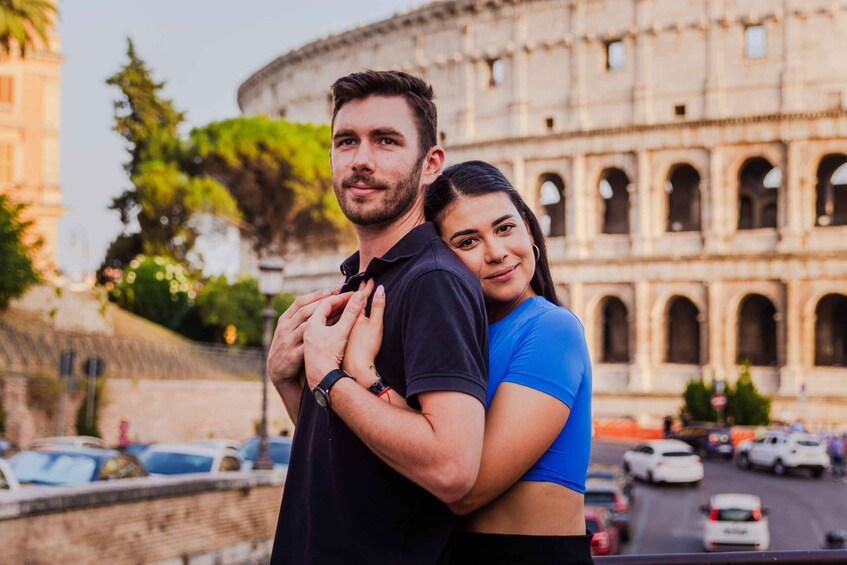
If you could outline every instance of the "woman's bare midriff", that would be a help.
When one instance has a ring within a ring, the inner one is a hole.
[[[585,535],[584,506],[584,499],[583,495],[561,485],[549,482],[527,481],[519,481],[495,500],[464,518],[460,524],[461,529],[472,532],[487,533],[534,535]]]

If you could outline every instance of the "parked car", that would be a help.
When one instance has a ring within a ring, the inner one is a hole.
[[[0,494],[6,492],[19,490],[21,487],[9,462],[3,459],[0,459]]]
[[[97,448],[64,446],[50,448],[46,447],[20,452],[8,460],[20,484],[53,485],[65,485],[80,484],[98,481],[147,476],[147,472],[137,457],[115,450]]]
[[[120,451],[131,454],[137,457],[139,457],[141,453],[149,447],[153,443],[138,442],[134,443],[130,443],[118,448]]]
[[[195,440],[190,443],[198,445],[202,445],[214,447],[219,448],[228,448],[236,450],[240,448],[241,444],[238,440],[228,439],[206,439],[202,440]]]
[[[241,459],[237,451],[231,448],[216,446],[199,445],[195,443],[187,442],[185,443],[158,443],[150,446],[142,452],[139,458],[151,475],[155,476],[194,473],[208,473],[215,474],[223,472],[236,471],[241,470]]]
[[[635,491],[633,478],[631,474],[622,472],[621,467],[617,465],[608,465],[590,464],[587,473],[586,480],[596,479],[612,481],[619,485],[627,499],[630,505],[635,504]]]
[[[649,483],[690,483],[696,485],[703,479],[704,473],[703,464],[690,445],[678,440],[668,439],[646,441],[640,444],[624,453],[622,468],[626,472]]]
[[[825,445],[815,436],[809,434],[797,432],[769,431],[765,436],[754,440],[743,441],[737,446],[736,463],[740,468],[747,469],[756,466],[768,468],[778,475],[783,475],[790,470],[801,469],[808,469],[815,478],[821,477],[830,464]]]
[[[700,508],[708,517],[704,527],[703,546],[707,552],[721,549],[747,549],[763,551],[769,548],[770,537],[767,516],[769,509],[762,506],[759,496],[747,494],[718,494],[711,497],[708,504],[704,504]]]
[[[729,428],[711,423],[693,422],[667,436],[671,439],[677,439],[690,445],[701,458],[712,456],[718,456],[728,459],[732,459],[734,451]]]
[[[619,533],[613,522],[612,515],[607,509],[599,507],[585,506],[585,517],[586,529],[593,534],[591,541],[591,554],[597,556],[618,555],[620,548],[620,544]]]
[[[603,479],[589,479],[586,483],[586,488],[584,496],[584,505],[589,506],[606,508],[611,514],[613,523],[619,532],[621,542],[629,541],[629,524],[630,520],[629,501],[621,488],[616,482]]]
[[[292,441],[292,437],[278,436],[268,436],[268,449],[269,455],[273,463],[274,469],[287,469],[289,464]],[[244,441],[239,448],[239,453],[243,461],[243,469],[248,470],[252,469],[258,457],[260,437],[254,436]]]
[[[17,444],[8,440],[0,438],[0,458],[7,458],[19,451]]]
[[[56,436],[37,439],[31,444],[30,449],[37,449],[61,447],[75,447],[104,448],[104,443],[100,438],[89,436]]]

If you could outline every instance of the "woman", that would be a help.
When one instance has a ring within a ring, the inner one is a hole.
[[[428,189],[425,202],[427,219],[434,222],[445,242],[479,278],[485,296],[489,322],[489,377],[485,433],[480,471],[475,485],[465,497],[449,507],[463,517],[455,537],[454,563],[591,563],[590,536],[585,533],[583,498],[590,447],[591,368],[581,324],[573,314],[558,304],[548,265],[543,235],[536,217],[498,169],[484,162],[473,161],[450,166]],[[381,342],[381,320],[361,318],[352,332],[344,355],[344,368],[367,388],[378,379],[372,367]],[[403,398],[391,389],[380,397],[394,404],[404,405]],[[384,292],[377,290],[372,314],[383,310]]]

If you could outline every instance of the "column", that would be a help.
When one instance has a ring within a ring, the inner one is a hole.
[[[708,188],[709,210],[709,217],[705,218],[705,223],[703,227],[705,248],[708,253],[722,253],[726,250],[730,229],[730,222],[736,218],[729,212],[736,210],[736,205],[728,206],[728,195],[734,193],[735,187],[729,188],[724,185],[724,180],[727,176],[724,171],[725,161],[722,148],[718,147],[711,147],[709,154],[709,184]]]
[[[588,129],[586,70],[586,46],[583,37],[585,33],[584,7],[582,1],[576,1],[570,4],[570,35],[572,39],[571,50],[571,69],[569,103],[569,129],[578,130]]]
[[[629,391],[648,391],[652,389],[652,367],[650,357],[651,342],[650,319],[650,283],[646,281],[636,281],[635,286],[634,314],[635,342],[635,350],[634,365],[630,367]]]
[[[632,93],[634,123],[650,123],[654,121],[653,107],[652,44],[652,35],[648,32],[641,31],[649,27],[653,21],[653,0],[636,0],[635,7],[636,32],[633,37],[635,69],[635,78]]]
[[[723,58],[723,44],[724,30],[717,21],[724,17],[724,0],[708,0],[708,27],[706,44],[707,54],[705,89],[705,118],[717,118],[723,116],[726,112],[725,89],[725,78]]]
[[[463,72],[465,100],[464,105],[464,134],[465,142],[473,142],[475,135],[475,105],[477,82],[477,62],[473,56],[474,43],[473,38],[473,27],[469,24],[464,26],[462,31],[463,35],[463,47],[462,68]]]
[[[586,183],[586,159],[584,154],[573,154],[571,162],[571,176],[567,188],[573,196],[570,202],[566,203],[566,227],[568,239],[572,239],[575,245],[574,250],[578,257],[583,258],[587,257],[588,253],[589,234],[592,226],[588,219],[594,214],[594,206],[591,200],[592,195],[591,190]]]
[[[783,17],[781,21],[783,34],[782,61],[783,68],[780,79],[781,111],[785,113],[803,111],[803,74],[802,63],[798,56],[798,46],[797,27],[793,13],[794,9],[803,7],[803,3],[798,3],[794,0],[783,0]]]
[[[710,374],[715,378],[727,380],[728,376],[728,368],[732,363],[728,364],[728,354],[727,337],[725,329],[727,322],[725,315],[724,287],[721,281],[710,281],[705,283],[707,293],[708,361],[704,368],[704,373]]]
[[[778,189],[781,191],[778,201],[779,251],[786,252],[800,250],[802,246],[804,204],[803,200],[804,180],[801,175],[801,154],[799,142],[789,141],[784,144],[784,156],[782,170],[782,186]]]
[[[527,62],[528,55],[525,47],[527,43],[527,28],[525,15],[521,14],[514,19],[513,37],[514,49],[512,56],[512,101],[510,106],[511,122],[511,130],[515,136],[522,136],[527,135],[528,123]]]
[[[780,394],[797,394],[803,381],[802,336],[802,307],[801,300],[802,294],[801,281],[789,280],[783,284],[784,300],[784,310],[781,322],[778,326],[778,360],[783,361],[782,365],[779,369],[779,377],[780,381],[779,390]],[[780,336],[779,327],[784,328]]]
[[[655,211],[651,204],[651,172],[650,156],[647,151],[641,150],[636,155],[636,171],[635,190],[629,193],[635,204],[631,205],[630,216],[631,233],[630,238],[634,255],[651,255],[653,248],[653,238],[651,234],[655,220],[653,216]]]

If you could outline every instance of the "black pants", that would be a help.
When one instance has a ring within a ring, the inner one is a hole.
[[[564,565],[593,565],[590,547],[592,534],[568,536],[543,536],[500,534],[488,534],[458,531],[454,533],[451,564],[456,565],[545,565],[549,564]]]

